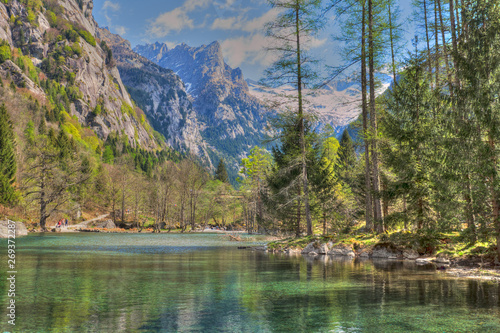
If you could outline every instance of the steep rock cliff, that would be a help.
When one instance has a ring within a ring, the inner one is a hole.
[[[145,112],[154,128],[159,132],[164,135],[168,144],[178,150],[193,154],[198,157],[207,165],[212,167],[206,143],[200,134],[200,124],[192,103],[192,98],[186,93],[186,89],[181,79],[173,71],[161,67],[149,60],[139,55],[133,51],[129,42],[118,35],[113,34],[106,29],[97,29],[97,37],[106,42],[107,46],[111,48],[115,60],[123,81],[132,97]]]
[[[140,111],[135,108],[122,82],[118,69],[109,58],[108,54],[95,39],[97,25],[92,16],[93,0],[57,0],[37,2],[27,5],[15,0],[11,0],[6,4],[0,3],[0,38],[16,52],[14,48],[18,48],[39,70],[15,82],[19,87],[25,87],[34,93],[44,95],[41,88],[45,86],[45,98],[52,103],[55,97],[47,95],[48,88],[54,81],[62,93],[58,95],[59,109],[77,117],[82,124],[93,129],[104,141],[112,131],[127,136],[130,145],[151,149],[157,147],[152,130],[148,123],[140,123]],[[5,62],[0,68],[0,74],[4,77],[18,76],[24,70],[12,63]]]

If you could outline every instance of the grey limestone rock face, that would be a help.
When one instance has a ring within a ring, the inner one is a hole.
[[[57,64],[63,73],[72,72],[75,76],[74,84],[82,95],[81,99],[71,104],[69,112],[72,116],[76,116],[81,123],[94,129],[101,139],[106,140],[111,132],[115,132],[126,135],[130,144],[134,147],[138,145],[146,149],[154,149],[158,147],[152,134],[144,125],[129,112],[123,112],[134,108],[132,101],[121,79],[118,69],[107,58],[107,54],[101,47],[97,39],[95,47],[83,38],[79,38],[80,55],[66,56],[63,63]],[[36,24],[28,21],[28,12],[24,4],[16,0],[12,0],[5,4],[0,2],[0,38],[8,42],[10,46],[20,48],[24,54],[30,57],[34,65],[43,69],[42,62],[57,48],[71,47],[71,43],[67,40],[51,42],[45,38],[47,32],[51,29],[45,8],[36,13]],[[58,0],[57,4],[62,8],[59,17],[68,21],[76,27],[82,28],[95,37],[97,25],[92,15],[93,0]],[[43,90],[31,80],[12,62],[6,61],[0,68],[2,77],[12,77],[18,87],[25,87],[33,93],[45,97]],[[105,111],[100,118],[92,116],[92,112],[99,103]],[[16,17],[16,23],[9,22],[11,16]]]
[[[0,65],[0,74],[2,77],[2,79],[6,79],[7,75],[11,78],[17,87],[25,88],[33,93],[38,96],[45,96],[45,94],[41,88],[34,83],[31,79],[27,77],[19,67],[10,60],[6,60],[3,64]]]
[[[13,221],[9,223],[9,221],[0,221],[0,238],[9,238],[9,234],[12,235],[12,233],[9,233],[9,227],[8,229],[9,224],[15,223],[15,235],[16,237],[27,236],[28,234],[27,228],[25,226],[22,222],[13,222]]]
[[[170,50],[165,44],[156,43],[135,47],[134,51],[164,68],[172,69],[182,80],[187,92],[193,99],[193,105],[198,121],[204,125],[200,127],[201,134],[207,144],[224,157],[228,169],[238,172],[239,166],[239,161],[254,145],[260,145],[267,132],[266,110],[260,101],[250,94],[247,82],[244,80],[242,72],[239,68],[233,69],[224,62],[221,45],[216,41],[210,44],[197,47],[191,47],[185,44],[178,45]],[[211,160],[213,164],[219,162]]]
[[[118,70],[124,83],[137,103],[145,112],[157,131],[164,135],[168,145],[178,150],[188,152],[197,156],[208,165],[211,166],[208,152],[209,148],[201,133],[202,124],[200,122],[193,106],[193,99],[188,94],[185,86],[181,79],[171,70],[163,68],[133,51],[129,42],[118,35],[113,34],[106,29],[97,28],[97,36],[102,40],[112,49]]]

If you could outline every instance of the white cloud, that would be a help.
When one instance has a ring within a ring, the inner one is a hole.
[[[209,0],[186,0],[183,5],[172,10],[161,14],[151,23],[148,32],[152,34],[156,37],[164,37],[172,31],[180,31],[186,28],[192,29],[195,27],[193,19],[190,18],[189,13],[199,8],[205,8],[212,2]]]
[[[108,0],[104,2],[102,9],[105,10],[109,9],[116,12],[116,11],[120,10],[120,4],[118,3],[114,3]]]
[[[126,30],[128,30],[123,26],[115,26],[113,25],[111,16],[116,16],[116,14],[121,8],[120,4],[117,2],[113,2],[108,0],[103,3],[102,11],[106,20],[107,24],[109,28],[114,30],[117,33],[122,36],[126,34]],[[110,15],[109,11],[113,12],[110,17]]]
[[[249,20],[245,18],[241,15],[227,18],[219,18],[215,19],[211,27],[212,30],[239,30],[254,33],[258,31],[262,31],[266,24],[276,19],[276,18],[280,11],[272,9],[262,15],[253,19]]]
[[[127,30],[127,28],[123,26],[114,26],[113,28],[116,32],[118,34],[122,36],[124,36],[126,34]]]
[[[309,49],[317,48],[321,47],[326,44],[327,40],[327,38],[322,39],[318,39],[315,37],[309,37],[306,41],[306,48]]]
[[[239,67],[242,63],[247,62],[251,64],[257,64],[268,67],[275,59],[274,55],[265,51],[266,47],[269,45],[269,41],[263,34],[256,34],[251,36],[245,37],[246,36],[224,40],[221,44],[223,55],[226,60],[231,67]]]
[[[279,11],[275,9],[272,9],[267,12],[261,16],[246,22],[245,23],[242,30],[249,32],[254,32],[260,30],[262,30],[266,24],[274,20],[275,20],[279,13]]]
[[[219,30],[217,29],[224,30],[230,30],[234,29],[237,25],[238,19],[237,17],[229,17],[231,18],[223,19],[219,18],[215,19],[211,27],[211,30]]]

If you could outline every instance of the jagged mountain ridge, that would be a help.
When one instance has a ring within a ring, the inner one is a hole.
[[[0,39],[6,40],[11,48],[19,48],[40,70],[40,81],[48,77],[61,84],[64,89],[73,93],[73,97],[67,101],[65,111],[72,116],[76,116],[81,124],[92,129],[103,141],[113,132],[124,135],[133,147],[139,146],[146,149],[157,149],[158,145],[151,127],[148,123],[141,123],[139,115],[141,111],[135,108],[122,82],[119,71],[108,59],[107,54],[95,40],[95,34],[98,26],[92,15],[93,0],[60,0],[41,3],[35,2],[28,5],[21,3],[17,0],[12,0],[7,3],[0,3]],[[52,96],[47,96],[41,88],[37,77],[28,77],[21,68],[8,59],[0,68],[0,74],[4,78],[17,78],[15,83],[20,87],[24,87],[43,100],[50,100]]]
[[[334,81],[324,85],[323,87],[315,91],[306,89],[304,95],[307,102],[306,107],[310,113],[314,113],[317,117],[321,127],[325,125],[331,125],[339,137],[345,128],[351,123],[357,120],[361,112],[361,87],[358,80],[351,78],[345,78],[345,79]],[[267,88],[252,80],[247,80],[250,91],[250,93],[263,102],[277,98],[281,95],[292,95],[296,94],[294,88],[289,86],[284,86],[277,88]],[[392,82],[392,76],[382,73],[378,73],[376,78],[380,81],[380,85],[377,90],[377,95],[380,95],[388,89]]]
[[[261,145],[263,140],[266,136],[266,128],[267,124],[266,115],[267,111],[259,100],[251,95],[247,83],[243,77],[243,73],[239,68],[233,69],[224,62],[221,47],[217,41],[200,47],[191,47],[185,44],[179,45],[172,49],[168,48],[166,44],[157,43],[134,47],[134,51],[164,68],[170,69],[180,76],[188,93],[193,99],[193,105],[200,123],[201,134],[214,153],[210,153],[212,162],[216,164],[221,157],[225,159],[230,175],[234,179],[238,173],[240,160],[254,145]]]
[[[186,89],[181,79],[171,70],[163,68],[133,51],[130,42],[117,35],[112,33],[106,28],[102,29],[98,28],[96,33],[99,39],[104,40],[111,49],[122,79],[135,102],[144,110],[155,129],[165,136],[168,145],[180,151],[188,152],[197,156],[208,166],[213,168],[209,157],[207,145],[200,133],[200,125],[192,104],[192,98],[186,93]]]

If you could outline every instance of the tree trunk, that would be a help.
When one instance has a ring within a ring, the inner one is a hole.
[[[437,1],[438,0],[434,0],[434,20],[435,40],[435,65],[436,67],[435,72],[436,70],[435,77],[435,85],[437,89],[439,86],[439,74],[440,70],[439,69],[440,65],[439,48],[439,41],[438,24]]]
[[[391,7],[389,3],[388,7],[389,19],[390,36],[391,52],[391,63],[392,67],[393,81],[395,85],[396,83],[396,70],[395,59],[394,42],[394,38],[392,20],[392,18]]]
[[[44,231],[46,230],[46,218],[47,220],[46,211],[45,191],[45,182],[43,177],[42,175],[42,180],[40,184],[40,226],[43,232]]]
[[[388,200],[386,195],[384,195],[383,198],[383,217],[386,218],[389,214],[389,200]],[[387,182],[385,181],[382,182],[382,187],[385,193],[387,193]]]
[[[301,200],[299,199],[297,203],[297,215],[296,232],[296,237],[300,237],[300,232],[301,212]],[[299,198],[301,194],[300,188],[299,189]]]
[[[431,56],[430,45],[430,41],[428,29],[427,7],[427,3],[426,0],[423,1],[424,11],[424,18],[425,30],[426,38],[427,50],[428,60],[427,58],[428,63],[429,75],[433,74],[432,73]],[[454,0],[449,0],[452,1]]]
[[[326,234],[326,226],[327,222],[326,224],[327,219],[326,218],[326,214],[324,210],[323,212],[323,236],[326,236],[327,232]]]
[[[300,125],[300,136],[302,156],[302,174],[304,198],[305,211],[307,227],[307,235],[312,235],[312,222],[309,204],[309,196],[308,179],[307,168],[305,135],[304,118],[302,94],[302,74],[301,70],[302,60],[301,54],[299,12],[300,6],[300,1],[296,0],[295,18],[296,20],[296,34],[297,56],[297,78],[298,100],[298,113]]]
[[[493,171],[491,178],[491,187],[490,185],[491,196],[492,214],[493,224],[496,230],[497,244],[497,255],[500,260],[500,209],[499,194],[497,188],[498,184],[497,165],[497,161],[495,156],[496,144],[491,132],[488,133],[489,144],[492,156],[491,157],[491,168]]]
[[[370,231],[374,230],[373,229],[372,208],[371,191],[372,193],[371,176],[370,153],[369,145],[368,120],[367,91],[366,54],[366,12],[365,1],[363,1],[362,14],[361,61],[361,76],[362,98],[363,132],[364,130],[365,159],[365,181],[366,185],[365,188],[366,194],[365,211],[366,229]]]
[[[449,66],[449,62],[447,46],[445,36],[445,29],[443,21],[443,18],[441,6],[441,0],[434,0],[437,2],[438,6],[439,16],[441,31],[441,35],[443,43],[443,48],[445,63],[449,86],[450,88],[450,94],[452,98],[453,96],[453,90],[451,89],[452,83],[452,77],[451,72]]]
[[[471,181],[469,172],[467,172],[466,179],[466,188],[465,199],[466,203],[465,212],[466,221],[468,226],[469,232],[471,232],[471,239],[470,237],[471,244],[475,244],[477,241],[476,227],[475,222],[476,224],[473,203],[472,196]]]
[[[121,214],[121,222],[124,223],[125,223],[125,193],[124,189],[122,193],[122,197]]]
[[[453,58],[454,66],[455,70],[457,67],[457,63],[456,59],[458,54],[457,35],[456,34],[454,12],[454,0],[449,0],[450,8],[450,21],[452,36],[453,54],[454,52]],[[459,86],[458,77],[459,76],[455,75],[455,83],[457,90]]]
[[[369,64],[370,108],[370,116],[372,143],[373,190],[374,196],[373,200],[374,208],[374,218],[377,232],[383,232],[383,221],[381,208],[380,189],[380,180],[378,156],[377,137],[377,121],[375,103],[375,89],[374,54],[373,7],[372,0],[368,0],[369,40]]]

